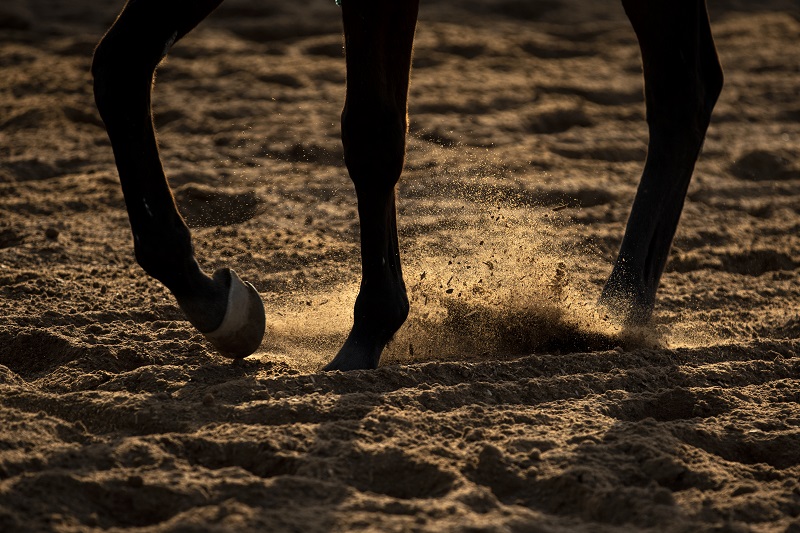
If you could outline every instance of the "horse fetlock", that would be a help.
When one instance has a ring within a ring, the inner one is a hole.
[[[325,366],[323,370],[337,370],[341,371],[376,368],[380,360],[381,352],[407,318],[409,310],[409,305],[405,290],[401,283],[396,285],[383,286],[381,290],[367,289],[363,286],[356,302],[354,313],[354,325],[343,346],[332,362]]]
[[[170,236],[170,232],[166,231],[160,235],[158,239],[145,239],[134,233],[134,253],[137,262],[147,274],[161,282],[173,292],[181,293],[193,290],[197,284],[195,279],[203,275],[197,264],[187,229],[187,234],[182,239],[179,232],[175,235]]]
[[[410,307],[405,288],[401,285],[394,284],[378,289],[370,289],[363,287],[357,298],[354,308],[354,327],[361,327],[375,332],[377,336],[381,337],[382,342],[388,342],[394,334],[407,319]]]

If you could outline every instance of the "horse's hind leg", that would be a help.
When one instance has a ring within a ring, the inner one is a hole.
[[[650,137],[647,158],[616,263],[603,291],[601,301],[620,311],[629,323],[642,323],[648,320],[652,312],[659,282],[679,220],[690,179],[709,124],[711,113],[722,88],[723,76],[712,37],[704,0],[623,0],[623,4],[638,38],[643,60],[647,117]]]
[[[402,275],[397,234],[394,188],[400,176],[404,160],[407,125],[407,103],[412,47],[418,8],[418,0],[400,0],[388,2],[371,0],[343,0],[342,4],[347,62],[347,95],[342,117],[342,135],[346,165],[357,192],[361,237],[362,281],[355,305],[353,327],[344,345],[335,358],[326,368],[344,370],[376,367],[384,347],[407,317],[409,306]]]
[[[195,258],[189,230],[178,212],[161,164],[151,114],[150,97],[155,69],[172,45],[206,17],[223,0],[188,0],[164,2],[159,0],[129,0],[122,12],[96,49],[92,68],[96,102],[111,141],[132,229],[136,259],[146,272],[163,283],[174,295],[189,319],[222,353],[234,357],[243,357],[255,351],[262,339],[265,325],[263,305],[254,287],[244,283],[229,269],[219,270],[211,278],[201,271]]]

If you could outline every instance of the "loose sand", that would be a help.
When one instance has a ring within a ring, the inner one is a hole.
[[[443,0],[423,2],[414,65],[408,162],[399,190],[400,232],[413,310],[376,371],[319,374],[347,333],[358,282],[358,227],[352,187],[343,168],[338,119],[345,92],[339,8],[331,1],[230,0],[178,46],[159,73],[154,102],[165,166],[205,267],[231,266],[261,291],[270,323],[261,350],[237,364],[216,355],[183,318],[168,293],[134,264],[129,229],[109,144],[92,101],[89,68],[93,47],[120,7],[121,0],[3,0],[0,14],[0,530],[273,531],[800,531],[800,8],[795,0],[712,0],[711,13],[727,80],[689,193],[651,328],[623,331],[593,306],[619,243],[644,159],[646,140],[638,47],[619,4],[604,0]]]

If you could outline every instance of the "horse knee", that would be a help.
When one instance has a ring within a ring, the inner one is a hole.
[[[115,43],[106,36],[97,47],[94,54],[91,70],[93,78],[93,90],[96,105],[107,127],[111,126],[108,120],[113,114],[131,104],[136,96],[149,91],[152,84],[155,63],[150,69],[141,64],[141,60],[129,51],[125,50],[125,46]]]
[[[357,188],[385,185],[393,188],[400,176],[404,162],[407,121],[405,110],[400,111],[391,106],[357,107],[347,104],[342,115],[342,138],[345,162],[351,177]]]
[[[96,48],[93,57],[91,69],[93,80],[93,88],[95,101],[101,116],[105,116],[107,110],[110,104],[110,98],[113,97],[113,92],[110,88],[118,77],[121,69],[115,69],[115,65],[119,64],[115,48],[106,35],[100,42]]]
[[[175,41],[177,34],[160,27],[158,32],[149,32],[141,29],[146,27],[133,15],[127,16],[125,12],[103,37],[95,49],[91,68],[94,84],[94,96],[101,113],[116,95],[123,98],[133,90],[150,90],[156,68],[164,58]]]
[[[722,67],[712,41],[710,41],[704,50],[701,52],[700,71],[701,84],[703,88],[703,97],[704,110],[710,119],[711,113],[722,91],[724,83],[724,77]]]

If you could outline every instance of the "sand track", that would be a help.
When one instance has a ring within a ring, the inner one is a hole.
[[[345,91],[338,7],[331,1],[228,0],[205,24],[179,44],[159,72],[153,104],[165,166],[205,269],[230,266],[255,285],[267,303],[268,333],[257,354],[235,364],[217,355],[187,323],[167,292],[136,267],[111,150],[91,99],[90,53],[122,2],[32,0],[0,6],[0,413],[0,531],[729,531],[800,532],[800,55],[800,12],[794,0],[712,2],[710,8],[726,81],[685,206],[652,325],[635,331],[621,328],[593,305],[620,240],[647,146],[636,41],[617,2],[476,0],[423,2],[415,52],[406,171],[399,188],[400,230],[413,313],[374,372],[318,374],[347,333],[358,280],[358,228],[352,187],[343,169],[337,121]]]

